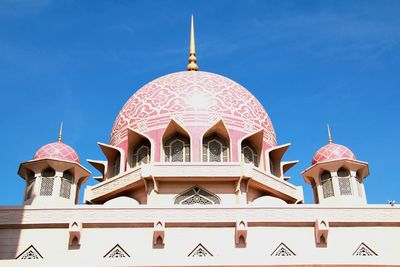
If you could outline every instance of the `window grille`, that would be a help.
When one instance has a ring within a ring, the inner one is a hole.
[[[41,182],[40,195],[43,196],[51,196],[52,194],[54,182],[54,178],[44,177],[42,177]]]
[[[190,162],[190,143],[189,139],[179,134],[177,134],[164,143],[164,147],[165,161],[168,162]]]
[[[249,146],[244,146],[242,149],[242,153],[243,161],[246,163],[253,163],[257,168],[258,166],[258,156],[256,152]]]
[[[334,192],[333,188],[332,179],[331,175],[329,171],[324,171],[321,175],[320,177],[323,191],[323,197],[326,198],[334,196]]]
[[[69,199],[70,197],[71,185],[71,181],[69,179],[61,178],[61,179],[60,196],[64,198]]]
[[[352,195],[351,187],[350,178],[344,177],[340,177],[338,178],[340,193],[342,195]]]
[[[227,142],[223,139],[217,135],[213,135],[203,140],[203,161],[206,162],[227,162],[228,160],[228,149]]]
[[[150,161],[150,145],[149,141],[145,140],[136,147],[133,153],[132,164],[133,167],[139,166],[142,164],[148,164]]]

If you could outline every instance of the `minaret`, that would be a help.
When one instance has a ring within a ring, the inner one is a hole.
[[[192,14],[191,19],[191,23],[190,40],[189,59],[189,63],[187,66],[187,70],[190,71],[198,71],[199,68],[197,64],[196,51],[195,46],[195,42],[194,23],[194,18]]]
[[[330,130],[329,124],[327,124],[328,138],[328,144],[332,144],[333,141],[332,138]]]
[[[63,123],[61,122],[59,133],[58,139],[58,143],[61,143],[62,141],[62,137]]]
[[[19,175],[26,180],[26,187],[23,205],[48,206],[69,206],[77,203],[79,195],[79,189],[82,183],[86,181],[90,174],[88,170],[80,164],[79,158],[74,149],[62,142],[62,136],[63,124],[61,124],[57,142],[50,143],[40,148],[35,154],[33,159],[29,161],[21,163],[18,172]]]
[[[363,181],[369,174],[368,163],[357,160],[352,151],[348,148],[342,145],[333,143],[332,137],[329,125],[327,125],[328,135],[328,144],[320,148],[314,155],[311,166],[302,172],[305,181],[312,186],[314,194],[314,199],[316,204],[337,205],[359,205],[367,203]]]

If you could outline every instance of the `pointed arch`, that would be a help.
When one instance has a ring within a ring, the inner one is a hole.
[[[205,205],[220,204],[221,202],[220,198],[215,194],[197,185],[179,194],[175,197],[174,204],[178,204],[189,205],[198,204]]]
[[[191,137],[188,131],[175,121],[176,120],[171,119],[163,134],[162,139],[162,148],[163,158],[165,162],[190,162],[192,157],[191,148]]]
[[[46,169],[42,170],[41,174],[43,178],[44,177],[54,177],[55,175],[55,170],[51,167],[47,167]]]
[[[247,163],[252,163],[257,167],[263,168],[262,153],[263,142],[263,138],[264,130],[263,131],[262,129],[257,131],[242,138],[238,144],[239,148],[238,151],[240,154],[238,158],[240,158],[242,162]]]
[[[144,134],[138,132],[131,128],[128,128],[128,150],[127,165],[129,168],[133,168],[142,164],[147,164],[154,161],[154,140],[153,140]]]
[[[231,139],[228,131],[223,121],[224,120],[219,120],[207,130],[205,132],[202,137],[202,141],[201,145],[202,149],[202,162],[229,162],[231,158]]]

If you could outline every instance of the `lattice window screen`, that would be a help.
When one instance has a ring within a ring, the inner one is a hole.
[[[352,195],[351,185],[350,180],[350,178],[346,178],[340,177],[338,178],[339,184],[340,194],[343,195]]]
[[[324,181],[322,181],[322,185],[323,193],[324,198],[328,198],[329,197],[334,196],[334,192],[333,187],[332,180],[331,178]]]
[[[54,178],[42,177],[41,182],[40,195],[43,196],[51,196],[52,194],[54,182]]]
[[[60,195],[62,197],[68,199],[70,198],[71,185],[71,181],[70,181],[67,179],[62,178],[61,180]]]

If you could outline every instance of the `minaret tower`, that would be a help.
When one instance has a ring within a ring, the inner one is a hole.
[[[348,205],[359,205],[367,203],[363,180],[369,175],[368,163],[357,160],[352,151],[348,148],[342,145],[333,143],[329,125],[328,126],[328,144],[320,148],[314,155],[311,166],[302,172],[305,181],[312,186],[314,195],[315,204]]]
[[[23,204],[25,205],[46,206],[66,206],[76,204],[79,196],[79,189],[82,183],[86,181],[90,174],[88,170],[80,164],[79,158],[74,149],[62,142],[62,123],[57,142],[50,143],[40,148],[35,154],[33,159],[29,161],[21,163],[18,172],[19,175],[26,180],[26,187]]]

